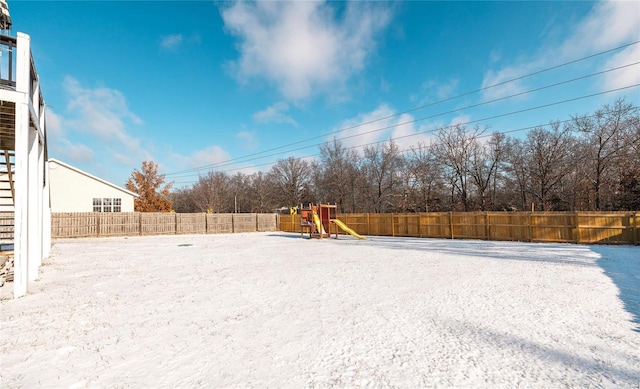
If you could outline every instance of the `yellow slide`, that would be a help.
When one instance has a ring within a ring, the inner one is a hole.
[[[344,231],[360,240],[366,240],[365,238],[361,236],[341,221],[338,219],[332,219],[331,221],[334,223]]]
[[[320,222],[320,220],[316,212],[314,210],[313,215],[313,219],[315,224],[317,228],[317,231],[322,234],[326,234],[324,228]]]

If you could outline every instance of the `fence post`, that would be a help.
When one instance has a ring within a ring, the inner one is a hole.
[[[453,212],[450,211],[449,214],[449,220],[450,238],[453,239],[454,239],[453,222]]]
[[[99,237],[100,237],[100,213],[95,213],[96,217],[96,236]]]
[[[231,223],[232,229],[232,233],[235,233],[235,214],[231,214],[232,218],[231,222],[233,223]]]
[[[142,237],[143,234],[142,221],[142,213],[140,212],[138,212],[139,229],[139,233]]]
[[[395,237],[395,228],[394,219],[394,215],[395,214],[391,213],[391,219],[392,233],[392,237]]]
[[[369,213],[366,214],[367,228],[367,235],[370,235],[370,222]]]
[[[422,238],[422,231],[421,224],[422,226],[421,219],[421,212],[418,212],[418,229],[419,237]]]
[[[533,223],[534,225],[533,219],[534,221],[533,210],[529,215],[529,241],[532,242],[534,241],[533,232]]]
[[[484,215],[485,217],[485,239],[487,240],[491,240],[490,232],[489,215],[488,211],[485,211]]]
[[[255,224],[256,228],[256,232],[259,232],[259,214],[256,213],[256,222]]]
[[[575,217],[574,226],[574,239],[577,244],[581,243],[580,242],[580,229],[579,216],[579,212],[575,212],[574,217]]]

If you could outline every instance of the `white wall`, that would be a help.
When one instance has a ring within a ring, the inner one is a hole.
[[[134,208],[133,199],[132,195],[122,190],[107,184],[87,175],[59,164],[54,161],[49,161],[49,172],[50,190],[51,212],[93,212],[93,198],[122,198],[121,212],[133,212]]]

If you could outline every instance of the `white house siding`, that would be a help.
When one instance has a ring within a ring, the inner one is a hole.
[[[49,166],[51,203],[51,212],[93,212],[93,198],[121,198],[121,212],[134,212],[134,196],[132,193],[80,170],[53,159],[49,159]]]

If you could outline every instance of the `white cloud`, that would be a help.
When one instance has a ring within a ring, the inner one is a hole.
[[[605,74],[602,83],[602,88],[608,90],[615,89],[637,84],[640,84],[640,64],[636,64],[622,69],[611,72]],[[603,68],[608,69],[635,63],[640,61],[640,45],[637,44],[626,48],[615,55],[608,59]]]
[[[409,114],[403,114],[397,115],[397,112],[386,104],[382,104],[372,112],[361,114],[353,118],[346,120],[339,125],[338,129],[348,129],[331,135],[325,140],[332,141],[334,137],[347,147],[359,146],[387,140],[393,138],[396,143],[401,149],[405,149],[420,142],[424,143],[428,143],[431,138],[431,132],[424,132],[436,128],[429,124],[420,124],[415,122],[415,118]]]
[[[492,69],[486,72],[482,84],[483,88],[534,72],[543,68],[604,50],[611,49],[617,46],[640,40],[640,7],[636,1],[604,1],[595,3],[588,15],[573,27],[567,38],[555,46],[541,47],[539,52],[534,56],[496,70]],[[603,86],[608,89],[628,85],[628,81],[637,80],[638,71],[636,67],[630,67],[623,71],[618,71],[606,74]],[[518,93],[528,89],[525,85],[525,81],[515,81],[483,91],[484,100],[490,100]],[[607,60],[598,70],[603,70],[638,61],[638,47],[634,45],[626,48]]]
[[[541,63],[532,63],[524,63],[506,67],[496,71],[490,70],[485,73],[481,88],[484,89],[482,93],[485,101],[491,101],[505,97],[515,95],[526,91],[527,87],[522,80],[514,81],[509,81],[522,76],[531,72],[542,65]]]
[[[462,115],[452,118],[448,127],[454,127],[458,125],[462,125],[467,126],[471,121],[471,117],[468,115]]]
[[[52,142],[52,148],[55,155],[63,156],[64,162],[85,163],[93,161],[94,155],[93,150],[84,144],[80,143],[75,143],[75,144],[64,138],[59,138]]]
[[[182,44],[184,39],[182,35],[183,34],[172,34],[170,35],[166,35],[161,37],[160,45],[162,49],[169,50],[169,51],[178,49],[181,45]]]
[[[286,114],[289,108],[288,104],[284,102],[278,102],[266,108],[265,110],[257,112],[253,115],[254,120],[264,123],[271,123],[288,124],[297,125],[296,121]]]
[[[241,142],[241,147],[246,150],[255,150],[258,145],[258,140],[256,136],[255,132],[241,131],[236,134],[236,138]]]
[[[336,86],[341,87],[349,77],[365,68],[365,58],[376,48],[375,38],[378,32],[385,28],[390,20],[390,11],[381,5],[362,2],[352,2],[345,5],[346,9],[339,16],[334,6],[327,2],[238,2],[221,11],[227,31],[239,38],[240,58],[232,64],[236,75],[244,83],[254,77],[263,77],[276,84],[283,95],[290,99],[304,99],[319,91],[325,92]]]
[[[217,165],[222,164],[230,159],[230,155],[218,145],[213,145],[201,150],[199,150],[188,156],[177,154],[175,154],[171,157],[176,161],[176,165],[180,166],[183,168],[196,168],[203,167],[203,173],[207,172],[210,165]]]
[[[381,77],[380,82],[380,90],[384,92],[389,92],[391,89],[392,84],[387,80],[383,77]]]
[[[46,114],[46,126],[47,136],[56,138],[64,136],[65,132],[63,126],[63,118],[59,115],[53,111],[51,107],[47,106],[45,116]]]
[[[47,118],[50,145],[55,157],[75,163],[85,163],[90,161],[94,163],[109,164],[113,172],[120,167],[129,168],[140,165],[141,161],[154,159],[150,151],[154,148],[149,144],[142,144],[141,140],[131,134],[131,128],[143,124],[142,120],[129,109],[125,96],[120,91],[105,87],[89,88],[84,86],[76,79],[68,76],[64,79],[63,88],[67,95],[68,101],[65,112],[59,113],[48,109]],[[97,166],[85,167],[90,171],[98,171]]]
[[[578,24],[571,35],[561,46],[560,52],[564,58],[571,58],[595,51],[609,49],[622,44],[637,40],[640,36],[640,4],[635,1],[604,1],[596,3],[586,18]]]
[[[433,79],[425,81],[421,86],[419,93],[412,94],[410,97],[411,101],[419,105],[423,105],[429,102],[444,100],[453,96],[457,90],[459,82],[458,78],[453,78],[448,81],[443,83]]]
[[[67,116],[65,120],[65,124],[76,131],[88,133],[110,142],[118,141],[126,147],[135,149],[139,145],[139,141],[131,136],[126,129],[131,125],[140,125],[144,122],[129,109],[125,97],[120,91],[104,87],[100,87],[93,89],[83,87],[77,80],[71,77],[66,77],[64,81],[64,87],[69,97],[69,101],[67,105]]]

